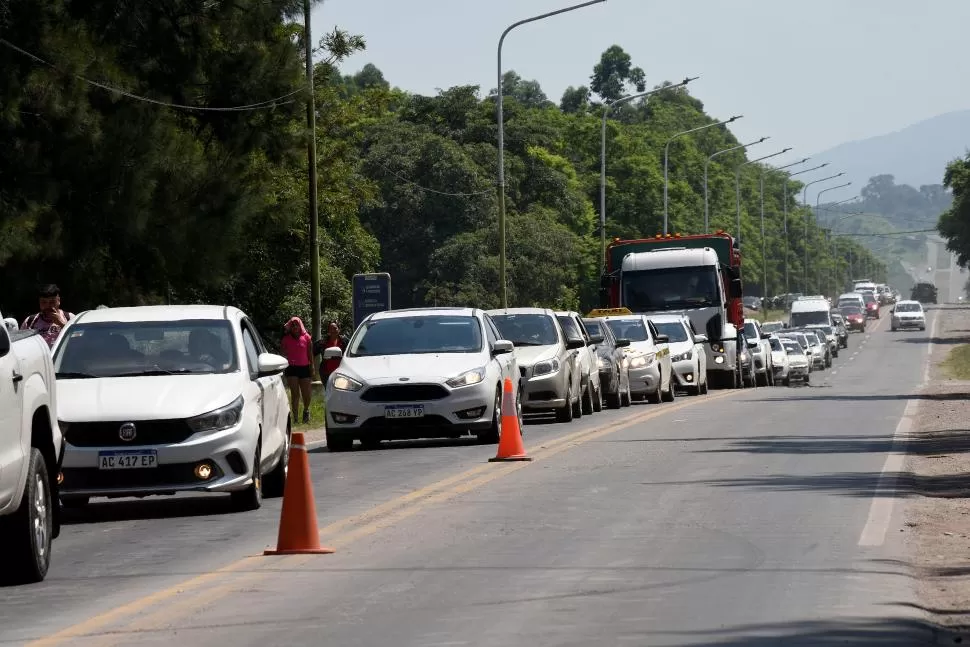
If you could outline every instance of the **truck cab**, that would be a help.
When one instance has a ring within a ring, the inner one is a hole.
[[[49,347],[42,337],[32,331],[17,331],[15,321],[5,320],[0,327],[0,533],[5,549],[0,560],[0,583],[32,583],[45,579],[50,563],[51,541],[59,532],[59,515],[57,479],[63,454],[63,442],[55,417],[56,408],[55,375]]]

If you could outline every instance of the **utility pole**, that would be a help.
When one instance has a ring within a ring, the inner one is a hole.
[[[322,338],[319,264],[318,201],[315,129],[315,101],[314,97],[313,50],[311,31],[311,0],[304,0],[304,33],[307,83],[309,95],[307,101],[307,122],[309,133],[307,150],[309,185],[309,214],[310,275],[311,297],[311,334],[314,340]]]

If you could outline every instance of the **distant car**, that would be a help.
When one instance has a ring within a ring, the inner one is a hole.
[[[267,350],[251,320],[237,308],[212,305],[176,305],[96,309],[79,314],[63,329],[53,349],[58,391],[58,421],[67,442],[62,471],[61,499],[65,507],[80,507],[96,496],[112,497],[165,495],[188,491],[229,493],[235,508],[246,510],[259,508],[264,496],[282,496],[287,472],[290,440],[290,409],[282,376],[288,360]]]
[[[917,328],[922,331],[926,329],[926,323],[925,314],[921,304],[917,301],[909,300],[904,300],[896,303],[891,312],[891,330],[896,331],[903,328]]]
[[[862,292],[865,303],[865,311],[867,317],[876,319],[880,318],[880,304],[874,293],[870,291]]]
[[[806,384],[810,382],[811,363],[803,347],[794,339],[780,339],[788,356],[789,371],[786,385],[790,385],[792,381],[798,380]]]
[[[678,386],[690,394],[695,395],[707,393],[708,389],[707,376],[707,361],[704,345],[708,341],[705,335],[695,334],[690,319],[685,315],[670,314],[672,315],[653,315],[649,317],[660,333],[668,336],[674,377]]]
[[[829,346],[829,351],[832,358],[837,358],[841,347],[836,331],[834,326],[816,325],[805,326],[810,329],[816,329],[822,331],[825,335],[826,340]]]
[[[782,384],[786,386],[789,384],[789,379],[790,365],[788,355],[780,338],[772,336],[767,340],[770,346],[772,358],[772,367],[774,380],[774,384]]]
[[[763,334],[759,322],[751,319],[745,319],[744,330],[745,337],[749,340],[758,342],[757,346],[751,347],[751,351],[757,384],[764,386],[773,385],[773,372],[771,364],[772,356],[767,334]]]
[[[761,324],[761,329],[762,333],[767,335],[780,332],[785,329],[785,322],[775,320],[777,321],[766,321]]]
[[[625,349],[629,347],[630,339],[616,339],[609,327],[600,319],[593,318],[584,318],[583,322],[596,348],[598,370],[604,398],[607,405],[611,408],[629,407],[632,401],[630,390],[629,369],[629,363]]]
[[[852,305],[840,306],[840,310],[845,318],[846,326],[849,332],[856,331],[861,332],[865,332],[866,328],[866,315],[862,307]]]
[[[324,359],[341,359],[339,367],[330,377],[326,386],[326,437],[330,452],[348,451],[356,439],[366,446],[377,447],[383,440],[425,438],[453,438],[472,433],[482,442],[497,442],[499,438],[504,380],[511,379],[516,399],[516,411],[521,405],[519,394],[520,373],[511,341],[503,337],[489,317],[482,310],[467,308],[413,308],[375,313],[363,320],[343,350],[337,346],[324,351]]]
[[[931,283],[925,282],[920,282],[915,284],[911,291],[911,300],[927,304],[937,304],[938,292],[936,286]]]
[[[760,310],[762,306],[762,301],[759,297],[751,296],[747,296],[742,298],[742,300],[744,307],[753,310]]]

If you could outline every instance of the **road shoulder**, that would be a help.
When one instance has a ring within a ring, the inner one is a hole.
[[[939,318],[932,338],[927,379],[918,397],[919,402],[912,430],[907,440],[907,455],[897,494],[910,500],[904,511],[905,546],[908,562],[912,566],[919,605],[931,621],[955,633],[951,638],[958,641],[970,639],[970,381],[952,380],[941,366],[954,346],[970,343],[970,306],[944,306],[936,313]]]

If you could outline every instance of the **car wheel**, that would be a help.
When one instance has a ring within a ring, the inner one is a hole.
[[[556,417],[559,422],[567,423],[572,421],[574,417],[574,410],[572,402],[572,395],[571,378],[566,378],[569,380],[564,405],[561,409],[556,412]]]
[[[479,442],[483,444],[493,444],[499,442],[501,430],[501,416],[502,394],[501,389],[497,389],[494,404],[492,424],[488,430],[476,434]]]
[[[0,534],[4,539],[5,553],[4,557],[5,567],[0,572],[0,582],[13,584],[24,584],[40,582],[46,577],[50,563],[50,554],[53,526],[53,503],[48,472],[42,455],[38,449],[31,447],[27,478],[19,508],[11,515],[0,518]]]
[[[328,451],[332,453],[350,451],[353,445],[353,437],[337,434],[332,434],[328,429],[325,434]]]
[[[288,420],[284,441],[283,453],[274,469],[263,478],[264,496],[274,498],[283,496],[288,469],[291,438],[291,428]]]
[[[583,415],[590,415],[594,412],[593,391],[591,380],[588,380],[585,388],[583,391],[583,395],[581,399],[581,407]]]
[[[661,387],[663,379],[662,372],[656,389],[654,393],[648,394],[645,398],[648,402],[654,404],[660,404],[663,400],[663,395]]]
[[[257,439],[257,447],[254,454],[253,463],[252,481],[245,489],[231,493],[231,501],[234,508],[238,511],[248,511],[255,510],[261,507],[262,501],[261,445],[261,437]]]
[[[577,398],[575,404],[572,405],[573,417],[574,419],[578,419],[582,418],[583,414],[583,406],[584,394],[582,391]]]
[[[632,394],[628,376],[627,385],[625,391],[621,396],[621,405],[624,407],[628,407],[632,406]]]
[[[620,372],[618,370],[615,384],[616,390],[605,395],[606,405],[608,408],[615,409],[620,409],[623,405],[623,395],[621,392],[622,381]]]

